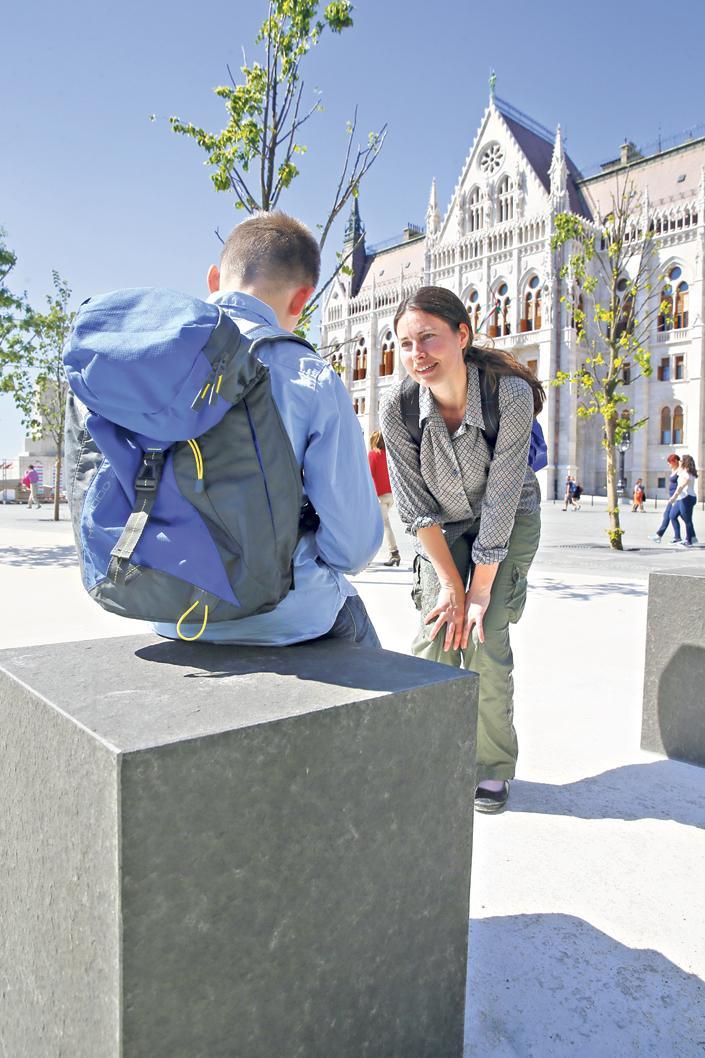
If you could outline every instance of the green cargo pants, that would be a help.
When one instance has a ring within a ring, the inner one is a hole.
[[[431,562],[419,556],[415,559],[412,597],[421,614],[421,625],[411,647],[413,655],[429,660],[474,671],[480,676],[477,746],[477,779],[510,779],[514,777],[518,750],[516,734],[513,724],[513,658],[509,634],[509,624],[519,621],[526,601],[528,571],[537,549],[540,535],[540,512],[529,515],[517,515],[505,558],[500,564],[491,591],[491,600],[484,619],[485,643],[480,645],[475,628],[466,650],[443,651],[444,628],[432,642],[429,637],[430,626],[424,625],[423,619],[434,607],[439,590],[439,583]],[[472,567],[471,550],[479,528],[479,520],[451,546],[451,553],[465,584]]]

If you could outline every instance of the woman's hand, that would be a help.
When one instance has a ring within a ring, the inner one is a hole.
[[[465,605],[464,624],[461,645],[463,650],[467,648],[473,627],[476,626],[479,642],[484,644],[484,617],[490,603],[492,585],[498,569],[498,564],[475,565],[471,583],[465,593]]]
[[[437,598],[435,606],[425,618],[425,625],[435,621],[430,631],[430,639],[433,641],[445,623],[446,627],[444,645],[444,651],[457,650],[460,646],[463,636],[465,613],[465,597],[462,581],[458,579],[442,586]]]
[[[483,619],[490,602],[490,589],[475,590],[472,585],[465,595],[465,612],[463,632],[461,646],[463,650],[467,648],[473,626],[477,627],[477,634],[480,643],[484,643],[484,634]]]

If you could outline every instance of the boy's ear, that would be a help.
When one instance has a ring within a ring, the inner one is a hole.
[[[211,294],[220,290],[220,273],[218,267],[215,265],[211,265],[207,274],[207,281],[208,289]]]
[[[303,286],[296,289],[292,294],[289,305],[289,315],[298,318],[316,288],[312,286]]]

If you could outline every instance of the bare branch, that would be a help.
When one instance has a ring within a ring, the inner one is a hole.
[[[296,126],[296,117],[298,113],[302,96],[304,85],[302,81],[299,88],[294,114],[294,122],[288,134],[289,142],[285,154],[284,159],[280,166],[285,166],[290,160],[294,152],[294,134]],[[284,188],[284,174],[280,171],[273,193],[273,204],[277,201]],[[276,141],[273,146],[273,151],[276,150],[277,144]],[[288,138],[285,135],[283,139]]]
[[[293,140],[294,133],[318,111],[319,107],[318,101],[314,104],[308,112],[300,120],[296,117],[299,108],[300,100],[300,93],[295,110],[293,125],[287,131],[283,133],[277,141],[277,147],[288,139]],[[291,158],[291,152],[286,156]],[[303,82],[301,85],[301,92],[303,89]]]
[[[312,314],[315,308],[322,296],[352,257],[356,249],[364,241],[364,235],[361,235],[355,243],[352,248],[339,262],[336,268],[327,281],[317,292],[305,307],[303,311],[302,316],[309,318]]]
[[[374,162],[382,147],[387,133],[387,124],[385,124],[375,136],[374,141],[364,150],[358,149],[357,155],[347,185],[342,192],[338,192],[334,205],[324,226],[319,241],[319,247],[322,248],[330,231],[332,224]]]
[[[297,85],[300,84],[298,69],[299,69],[299,61],[297,60],[292,68],[292,72],[286,84],[286,89],[284,99],[280,111],[277,123],[278,129],[282,129],[288,119],[289,112],[294,98],[295,98]],[[288,136],[288,132],[284,132],[279,142],[283,142]]]
[[[273,9],[273,0],[270,0],[268,14],[267,49],[267,78],[265,96],[265,108],[262,122],[261,141],[260,176],[260,190],[262,204],[265,200],[265,162],[267,150],[267,134],[268,130],[270,101],[272,96],[271,26],[271,21]]]

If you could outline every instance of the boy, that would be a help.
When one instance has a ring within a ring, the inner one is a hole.
[[[317,354],[297,343],[286,340],[267,342],[256,353],[269,370],[273,396],[302,471],[304,490],[320,519],[317,530],[304,533],[294,555],[294,587],[273,611],[236,620],[210,624],[201,639],[216,642],[267,645],[283,645],[329,636],[349,639],[379,649],[380,643],[362,602],[343,574],[363,568],[378,551],[382,538],[382,521],[368,465],[362,435],[348,395],[336,372]],[[230,315],[244,334],[264,325],[276,330],[293,330],[319,279],[320,253],[316,239],[302,223],[282,213],[260,213],[242,222],[229,236],[222,251],[220,267],[212,265],[207,276],[210,299]],[[159,634],[176,639],[176,625],[161,623],[154,625]],[[198,629],[182,624],[182,633],[187,636]]]

